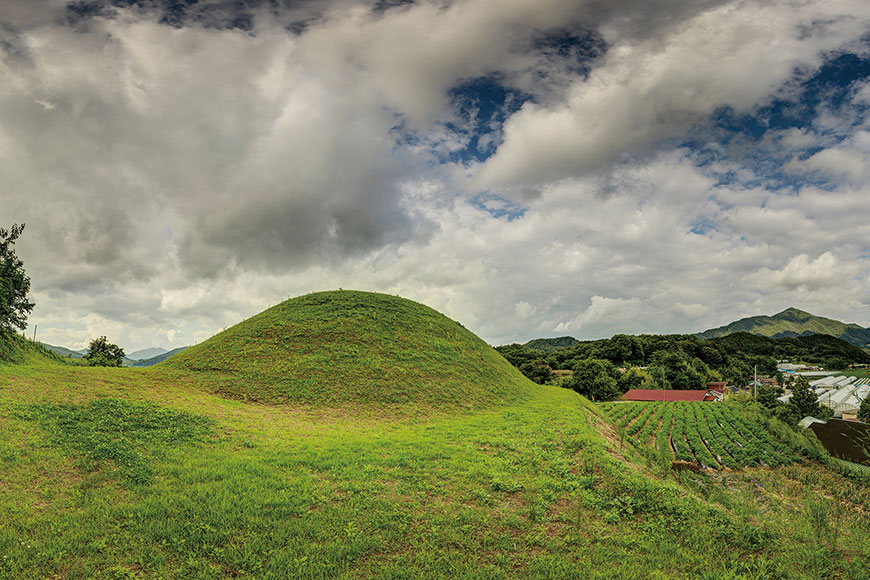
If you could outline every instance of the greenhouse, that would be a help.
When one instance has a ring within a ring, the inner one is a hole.
[[[831,377],[839,380],[822,384],[817,381],[815,392],[818,396],[817,400],[820,405],[832,409],[834,417],[849,419],[856,417],[861,403],[870,393],[870,378],[857,379],[853,377]]]

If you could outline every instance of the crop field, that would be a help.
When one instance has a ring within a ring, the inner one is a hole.
[[[718,469],[785,465],[799,460],[788,447],[776,441],[764,426],[742,416],[738,410],[726,404],[683,402],[621,402],[617,403],[604,403],[599,406],[617,427],[622,437],[639,447],[652,447],[679,460],[697,463],[706,468]]]

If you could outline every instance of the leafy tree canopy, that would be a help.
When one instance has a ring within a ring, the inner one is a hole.
[[[789,405],[793,406],[799,413],[801,417],[810,416],[818,417],[820,407],[817,402],[817,397],[810,387],[806,377],[800,376],[796,378],[792,387],[792,397],[789,402]]]
[[[593,359],[580,360],[574,367],[572,377],[565,383],[564,387],[572,389],[594,401],[612,400],[620,396],[622,392],[618,385],[617,378],[619,373],[611,362],[606,359]]]
[[[866,397],[862,402],[859,408],[859,411],[857,416],[858,420],[866,423],[870,423],[870,397]]]
[[[817,335],[775,339],[743,333],[708,340],[692,335],[616,335],[610,339],[590,340],[559,348],[550,348],[546,353],[517,343],[496,348],[510,362],[534,381],[549,381],[546,367],[552,370],[573,370],[581,361],[590,359],[605,360],[615,366],[627,368],[630,375],[616,377],[621,391],[633,388],[702,389],[711,381],[725,381],[734,385],[746,385],[756,370],[760,376],[776,376],[781,384],[782,375],[777,372],[777,358],[821,364],[827,368],[843,368],[849,363],[870,363],[870,354],[840,339],[831,336]],[[638,374],[630,370],[637,367],[646,367],[645,376],[639,380]]]
[[[122,348],[115,344],[108,343],[106,336],[102,336],[92,340],[89,345],[88,353],[83,358],[87,360],[90,366],[97,366],[120,367],[124,358],[125,354]]]
[[[35,305],[26,298],[30,288],[30,278],[26,275],[22,261],[16,255],[12,247],[24,229],[24,224],[19,225],[13,224],[9,230],[0,227],[0,332],[6,332],[18,329],[22,330],[26,328],[28,315]]]

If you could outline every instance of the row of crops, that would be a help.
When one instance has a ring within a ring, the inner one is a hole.
[[[699,463],[704,467],[716,469],[783,465],[799,460],[788,447],[777,442],[763,426],[746,418],[734,407],[726,404],[689,402],[611,402],[600,405],[605,414],[618,426],[623,437],[640,447],[654,447],[679,460]]]

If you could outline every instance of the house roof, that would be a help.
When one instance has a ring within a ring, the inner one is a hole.
[[[702,390],[667,390],[645,389],[632,389],[625,393],[622,398],[625,400],[640,401],[702,401],[706,400],[711,401],[715,399],[708,391]]]

